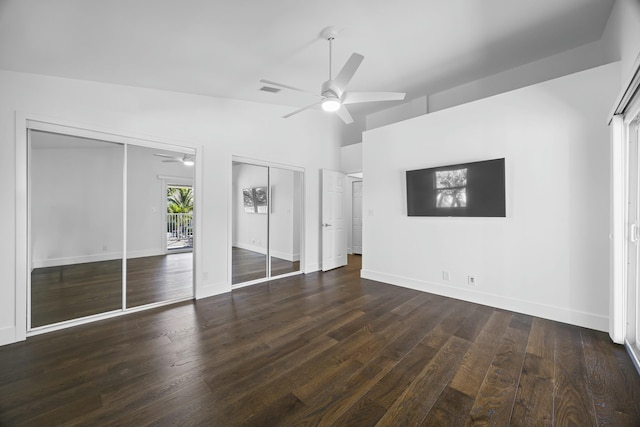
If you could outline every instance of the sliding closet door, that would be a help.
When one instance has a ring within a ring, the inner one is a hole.
[[[237,162],[233,162],[232,195],[232,213],[233,217],[232,246],[232,285],[267,278],[268,218],[269,204],[268,197],[269,179],[267,167]]]
[[[30,292],[30,327],[32,328],[122,309],[123,207],[122,199],[123,189],[124,146],[120,144],[38,131],[30,131],[30,213],[31,217],[30,240],[31,271]]]
[[[231,251],[232,263],[232,285],[255,283],[274,277],[300,272],[302,240],[303,192],[303,172],[293,168],[247,163],[238,159],[232,162],[232,243]]]
[[[271,196],[269,227],[270,259],[271,277],[293,272],[300,271],[301,220],[302,195],[301,180],[301,172],[274,167],[269,167]]]
[[[127,243],[126,308],[167,301],[193,297],[193,210],[195,198],[193,189],[194,167],[190,161],[192,156],[181,153],[127,145]]]

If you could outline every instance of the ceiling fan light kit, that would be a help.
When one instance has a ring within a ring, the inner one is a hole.
[[[353,120],[345,105],[368,102],[403,100],[405,97],[405,93],[389,92],[345,92],[346,88],[365,57],[357,53],[353,53],[333,80],[332,75],[331,68],[332,54],[332,42],[336,37],[339,31],[334,27],[330,26],[325,28],[321,31],[321,36],[329,42],[329,79],[322,84],[321,88],[320,95],[306,90],[300,89],[287,85],[263,79],[260,82],[279,87],[300,92],[314,94],[322,99],[297,110],[282,117],[287,118],[320,104],[322,109],[327,112],[334,112],[347,124],[351,124]]]
[[[327,112],[334,112],[338,110],[341,106],[341,101],[337,98],[326,98],[321,101],[321,103],[322,109]]]

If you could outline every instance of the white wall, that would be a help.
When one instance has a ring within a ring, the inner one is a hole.
[[[16,134],[15,123],[16,111],[44,116],[135,136],[146,136],[150,139],[169,140],[179,145],[184,142],[202,147],[202,188],[197,188],[203,211],[200,230],[201,251],[196,254],[196,295],[200,297],[230,291],[229,252],[230,242],[231,160],[233,154],[303,167],[306,171],[305,190],[305,271],[318,271],[320,263],[319,214],[319,168],[338,169],[340,165],[340,152],[332,119],[319,111],[285,120],[280,117],[289,111],[289,107],[262,104],[44,76],[0,71],[0,177],[8,190],[7,200],[16,200]],[[0,269],[6,273],[0,285],[0,344],[14,341],[22,332],[16,330],[16,316],[24,307],[16,309],[15,251],[10,233],[8,243],[0,246]],[[11,208],[0,211],[0,223],[10,226],[16,223],[15,211]]]
[[[353,122],[347,125],[342,122],[342,120],[337,118],[336,123],[338,124],[340,145],[345,146],[362,142],[362,132],[366,130],[366,116],[354,113],[352,114]]]
[[[609,60],[605,55],[605,51],[600,41],[596,41],[562,53],[555,55],[518,67],[440,92],[429,95],[428,100],[429,113],[447,108],[530,85],[591,68],[615,61],[616,59]]]
[[[349,173],[362,172],[362,143],[359,143],[341,147],[341,167],[340,171],[345,173]]]
[[[633,64],[640,53],[640,1],[636,0],[616,0],[608,21],[606,26],[603,32],[602,41],[608,60],[621,62],[621,79],[626,79],[632,71]]]
[[[124,145],[99,143],[89,140],[80,140],[83,147],[52,147],[59,138],[48,133],[31,132],[33,146],[31,159],[32,223],[32,267],[35,268],[121,258],[123,229],[122,212],[123,159]]]
[[[608,329],[608,202],[609,164],[607,115],[617,94],[620,69],[616,63],[549,81],[369,131],[364,134],[364,173],[367,179],[363,202],[364,222],[363,277],[602,330]],[[405,170],[499,157],[506,157],[506,176],[507,218],[454,218],[406,217]],[[476,287],[467,286],[467,275],[477,276]],[[450,271],[451,280],[443,281],[442,270]]]
[[[426,114],[430,111],[428,105],[429,99],[425,94],[424,96],[409,100],[403,103],[366,116],[366,122],[365,131],[421,115]]]
[[[594,67],[618,60],[606,54],[605,47],[601,41],[596,41],[565,52],[536,61],[490,76],[452,88],[413,99],[399,105],[366,116],[366,130],[372,129],[458,105],[509,91]]]

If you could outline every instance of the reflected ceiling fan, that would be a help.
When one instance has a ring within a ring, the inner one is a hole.
[[[346,92],[346,88],[365,57],[357,53],[353,53],[339,72],[334,79],[332,76],[331,68],[332,52],[332,42],[336,37],[338,33],[337,28],[329,26],[322,30],[321,36],[329,42],[329,79],[322,84],[320,94],[264,79],[260,80],[260,82],[270,85],[305,93],[309,93],[319,97],[320,100],[283,116],[283,118],[287,118],[320,104],[324,111],[334,112],[347,124],[353,123],[353,119],[345,105],[370,102],[403,100],[405,97],[405,93],[390,92]]]
[[[158,153],[154,153],[155,156],[166,158],[166,159],[162,161],[168,163],[172,162],[176,162],[184,164],[186,166],[193,166],[195,163],[193,157],[188,155],[185,155],[181,157],[177,156],[173,156],[165,154]]]

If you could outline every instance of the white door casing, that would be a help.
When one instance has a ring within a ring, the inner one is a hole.
[[[639,271],[638,272],[639,264],[640,224],[640,154],[637,135],[637,125],[631,122],[627,126],[628,185],[628,190],[627,199],[628,203],[627,222],[627,269],[626,273],[627,289],[627,305],[626,310],[627,316],[627,340],[638,348],[638,333],[637,322],[638,324],[636,290],[638,285]]]
[[[344,213],[344,187],[346,178],[344,173],[323,169],[322,174],[322,221],[321,225],[322,231],[322,270],[327,271],[347,264],[347,244]]]
[[[353,253],[358,254],[362,254],[362,226],[363,222],[362,213],[362,181],[354,181],[352,184],[352,219]]]

